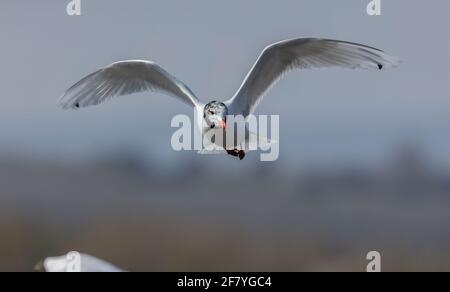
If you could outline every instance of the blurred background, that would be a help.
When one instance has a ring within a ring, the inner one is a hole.
[[[19,0],[0,3],[0,82],[1,86],[0,127],[0,271],[30,271],[40,259],[74,250],[92,254],[131,271],[365,271],[367,252],[375,250],[382,254],[382,269],[388,271],[450,271],[450,103],[448,88],[450,40],[448,36],[450,1],[382,1],[382,17],[369,17],[366,12],[367,1],[298,0],[154,1],[82,0],[82,17],[68,17],[66,12],[67,1],[29,1]],[[127,59],[145,59],[157,62],[191,87],[202,100],[225,99],[233,95],[262,49],[269,44],[283,39],[309,36],[347,40],[377,47],[401,58],[404,64],[398,69],[380,72],[331,69],[296,72],[287,76],[268,94],[258,110],[259,114],[279,114],[281,123],[280,159],[272,163],[259,162],[259,153],[252,153],[243,161],[223,156],[200,156],[193,152],[174,152],[170,146],[171,118],[176,114],[192,114],[190,109],[174,99],[151,93],[129,96],[100,106],[78,111],[62,111],[55,106],[59,96],[83,76],[115,61]]]

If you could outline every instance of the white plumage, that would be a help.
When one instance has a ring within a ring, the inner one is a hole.
[[[247,117],[252,114],[270,88],[285,74],[294,69],[304,69],[330,67],[373,69],[381,70],[399,65],[400,61],[382,51],[375,48],[350,42],[312,38],[302,38],[282,41],[268,46],[259,57],[234,96],[226,101],[220,103],[213,101],[207,104],[200,102],[191,89],[158,65],[150,61],[134,60],[117,62],[87,76],[74,85],[63,95],[58,104],[64,109],[75,109],[99,104],[115,97],[139,92],[150,91],[160,92],[174,97],[195,108],[199,116],[210,122],[210,126],[223,128],[226,123],[226,115],[242,116]],[[197,123],[200,129],[204,134],[208,129],[201,119]]]

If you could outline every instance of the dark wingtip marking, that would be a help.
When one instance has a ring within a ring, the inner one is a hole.
[[[382,70],[384,66],[382,64],[378,64],[379,71],[380,70]]]

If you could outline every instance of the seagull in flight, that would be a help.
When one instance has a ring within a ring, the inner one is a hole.
[[[378,49],[360,44],[350,42],[315,38],[301,38],[281,41],[268,46],[262,52],[235,95],[226,101],[211,101],[207,103],[201,102],[188,86],[170,74],[155,62],[140,60],[132,60],[116,62],[89,75],[78,82],[66,91],[58,103],[62,109],[77,109],[100,104],[112,98],[147,91],[159,92],[176,98],[195,109],[199,118],[197,125],[203,134],[212,129],[227,129],[227,115],[242,116],[248,120],[271,87],[287,73],[295,69],[304,69],[338,67],[352,69],[374,69],[379,70],[399,66],[400,60]],[[245,149],[237,147],[233,149],[226,148],[227,153],[242,160],[245,156]]]

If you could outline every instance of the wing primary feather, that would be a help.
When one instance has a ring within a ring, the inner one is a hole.
[[[198,100],[194,93],[183,83],[171,75],[161,67],[155,63],[147,61],[133,60],[114,63],[83,78],[68,89],[58,102],[58,106],[64,109],[74,109],[99,104],[107,101],[114,97],[121,96],[148,91],[160,92],[177,98],[185,103],[194,107],[198,105]]]
[[[267,92],[285,75],[289,72],[296,69],[324,68],[325,67],[340,67],[352,69],[362,68],[363,69],[377,69],[379,70],[391,67],[395,67],[400,64],[400,60],[387,54],[383,51],[376,48],[355,43],[343,41],[311,38],[304,38],[302,39],[293,39],[279,42],[271,45],[265,48],[250,71],[246,76],[240,87],[234,96],[226,102],[229,106],[233,114],[242,114],[245,116],[252,114]]]

